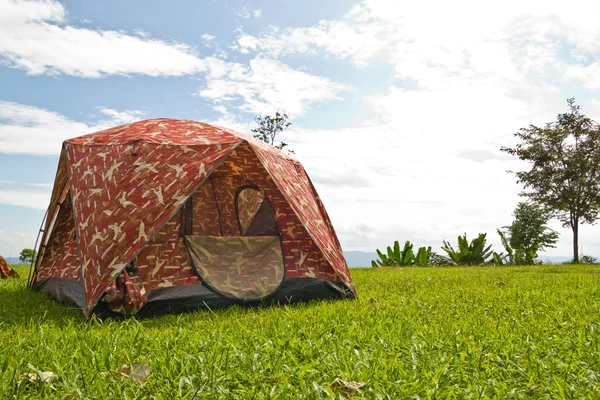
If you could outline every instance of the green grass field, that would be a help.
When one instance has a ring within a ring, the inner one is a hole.
[[[356,301],[323,302],[263,309],[234,308],[213,312],[200,312],[142,320],[110,321],[86,321],[81,311],[60,304],[25,289],[25,279],[0,281],[0,398],[86,398],[287,399],[341,398],[339,392],[327,388],[335,378],[366,383],[354,398],[383,399],[416,398],[600,398],[600,266],[539,266],[518,268],[514,267],[352,269],[360,298]],[[152,372],[144,384],[110,374],[123,365],[136,363],[151,366]],[[59,376],[50,384],[34,385],[19,377],[24,372],[51,371]],[[21,275],[27,275],[27,268],[18,268]]]

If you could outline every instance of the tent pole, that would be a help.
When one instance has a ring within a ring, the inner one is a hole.
[[[35,274],[31,272],[34,270],[34,263],[37,270],[37,262],[39,255],[38,244],[40,241],[40,235],[42,235],[44,231],[43,227],[47,218],[48,213],[49,209],[47,209],[41,224],[36,240],[34,247],[34,251],[37,257],[32,258],[28,275],[27,288],[30,289],[32,288],[32,279]]]

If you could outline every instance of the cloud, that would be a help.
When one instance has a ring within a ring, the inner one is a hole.
[[[6,230],[0,229],[0,255],[7,257],[17,257],[22,249],[34,247],[35,239],[35,234],[30,232],[26,233],[17,231]]]
[[[50,183],[42,183],[22,182],[24,183],[20,183],[22,185],[40,188],[52,189],[54,184]],[[19,183],[15,181],[9,180],[0,180],[0,184],[11,185],[15,185],[19,184]]]
[[[258,112],[281,108],[297,114],[303,114],[310,104],[325,102],[339,99],[338,93],[347,88],[328,79],[297,70],[276,60],[268,58],[254,58],[248,65],[229,62],[221,49],[212,56],[201,58],[192,46],[182,43],[165,41],[150,37],[150,33],[138,29],[129,34],[125,32],[87,29],[69,25],[66,20],[66,10],[62,4],[54,0],[27,0],[20,2],[9,0],[0,0],[0,61],[9,67],[21,69],[32,75],[67,75],[88,78],[97,78],[113,75],[141,74],[151,76],[201,75],[206,77],[206,83],[199,95],[215,105],[235,101],[242,112]],[[131,121],[130,117],[101,108],[100,112],[107,114],[115,121],[124,123]],[[201,38],[210,48],[216,37],[205,32]],[[245,7],[244,12],[251,16],[259,17],[262,10]]]
[[[515,0],[489,5],[472,0],[461,0],[454,2],[422,1],[408,4],[383,0],[365,0],[352,8],[340,20],[322,20],[316,25],[304,27],[273,27],[254,35],[241,31],[233,48],[243,53],[256,52],[274,57],[291,54],[324,54],[340,59],[347,59],[359,66],[367,66],[378,58],[388,62],[394,69],[398,77],[413,80],[422,88],[442,87],[452,80],[458,83],[468,79],[484,84],[493,81],[500,86],[506,81],[514,81],[534,72],[549,81],[569,70],[568,77],[583,82],[595,91],[600,87],[597,61],[600,47],[600,29],[594,16],[600,14],[600,3],[593,0],[582,0],[571,3],[556,1],[532,1],[524,2]]]
[[[326,165],[317,166],[313,166],[311,176],[311,180],[316,183],[333,187],[343,187],[362,188],[371,186],[371,182],[367,174],[366,174],[360,169],[346,163],[347,164],[337,165],[337,168],[330,168]]]
[[[480,163],[487,161],[494,160],[507,160],[511,159],[511,158],[501,154],[489,150],[471,149],[466,149],[458,152],[457,155],[458,157]]]
[[[448,88],[446,92],[433,90],[417,91],[392,86],[383,94],[369,98],[378,118],[358,127],[329,130],[311,130],[298,128],[285,133],[283,140],[289,143],[305,166],[330,214],[345,250],[371,251],[389,245],[395,240],[407,240],[439,249],[442,239],[453,240],[465,231],[470,237],[487,231],[491,243],[499,250],[501,245],[494,230],[509,223],[521,189],[507,169],[519,170],[523,164],[511,158],[498,156],[500,146],[510,144],[517,129],[533,121],[551,119],[554,115],[541,106],[507,96],[500,89],[467,85],[462,88]]]
[[[258,9],[253,9],[248,5],[244,5],[235,11],[238,17],[245,19],[248,19],[252,17],[256,18],[260,18],[262,15],[262,9],[256,8]]]
[[[111,123],[126,124],[134,122],[140,120],[144,113],[138,110],[131,110],[119,111],[112,109],[104,107],[98,107],[99,111],[110,118]]]
[[[347,86],[334,82],[326,78],[315,76],[305,72],[296,70],[281,62],[273,59],[257,57],[250,61],[248,66],[240,64],[230,64],[222,63],[220,69],[214,66],[212,75],[207,76],[206,85],[197,92],[198,96],[208,100],[217,105],[240,102],[238,109],[244,112],[253,113],[270,113],[278,109],[287,111],[295,116],[301,115],[307,111],[308,106],[340,99],[340,93],[349,90]]]
[[[51,187],[47,190],[41,191],[36,191],[0,190],[0,204],[8,204],[43,210],[46,210],[50,201],[51,191]]]
[[[205,60],[199,57],[190,45],[153,39],[145,32],[138,30],[135,36],[122,32],[85,29],[67,25],[65,21],[66,12],[62,4],[53,0],[44,1],[28,0],[24,1],[0,0],[0,35],[3,39],[0,43],[0,58],[6,66],[22,69],[33,75],[50,74],[61,74],[92,78],[96,78],[109,75],[143,74],[153,76],[178,76],[206,71],[207,67]]]
[[[122,112],[99,106],[99,112],[109,118],[99,118],[94,124],[88,124],[71,120],[61,114],[42,108],[11,102],[0,101],[0,152],[7,153],[21,153],[45,155],[59,155],[61,148],[62,142],[67,139],[118,125],[135,121],[141,116],[142,112],[135,110]]]
[[[362,25],[356,25],[342,21],[321,21],[317,26],[304,28],[288,28],[283,30],[273,29],[269,32],[256,36],[241,32],[233,48],[245,54],[254,51],[260,51],[275,57],[292,54],[316,54],[319,49],[339,59],[349,59],[359,66],[364,66],[385,48],[388,43],[385,35],[390,33],[388,27],[374,24],[366,26]]]

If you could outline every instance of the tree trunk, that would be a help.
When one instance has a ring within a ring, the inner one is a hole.
[[[573,261],[576,265],[577,264],[579,263],[579,259],[578,238],[578,218],[575,218],[572,226],[573,236]]]

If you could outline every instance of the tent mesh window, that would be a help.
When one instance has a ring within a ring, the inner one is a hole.
[[[277,290],[285,277],[284,260],[276,222],[269,201],[261,190],[253,186],[245,186],[237,190],[235,197],[235,208],[239,231],[239,236],[209,236],[189,235],[185,236],[191,259],[204,283],[218,293],[228,298],[241,301],[251,301],[263,299]]]
[[[277,225],[272,208],[268,200],[260,190],[253,186],[245,186],[237,190],[235,202],[236,212],[241,236],[279,236]]]

